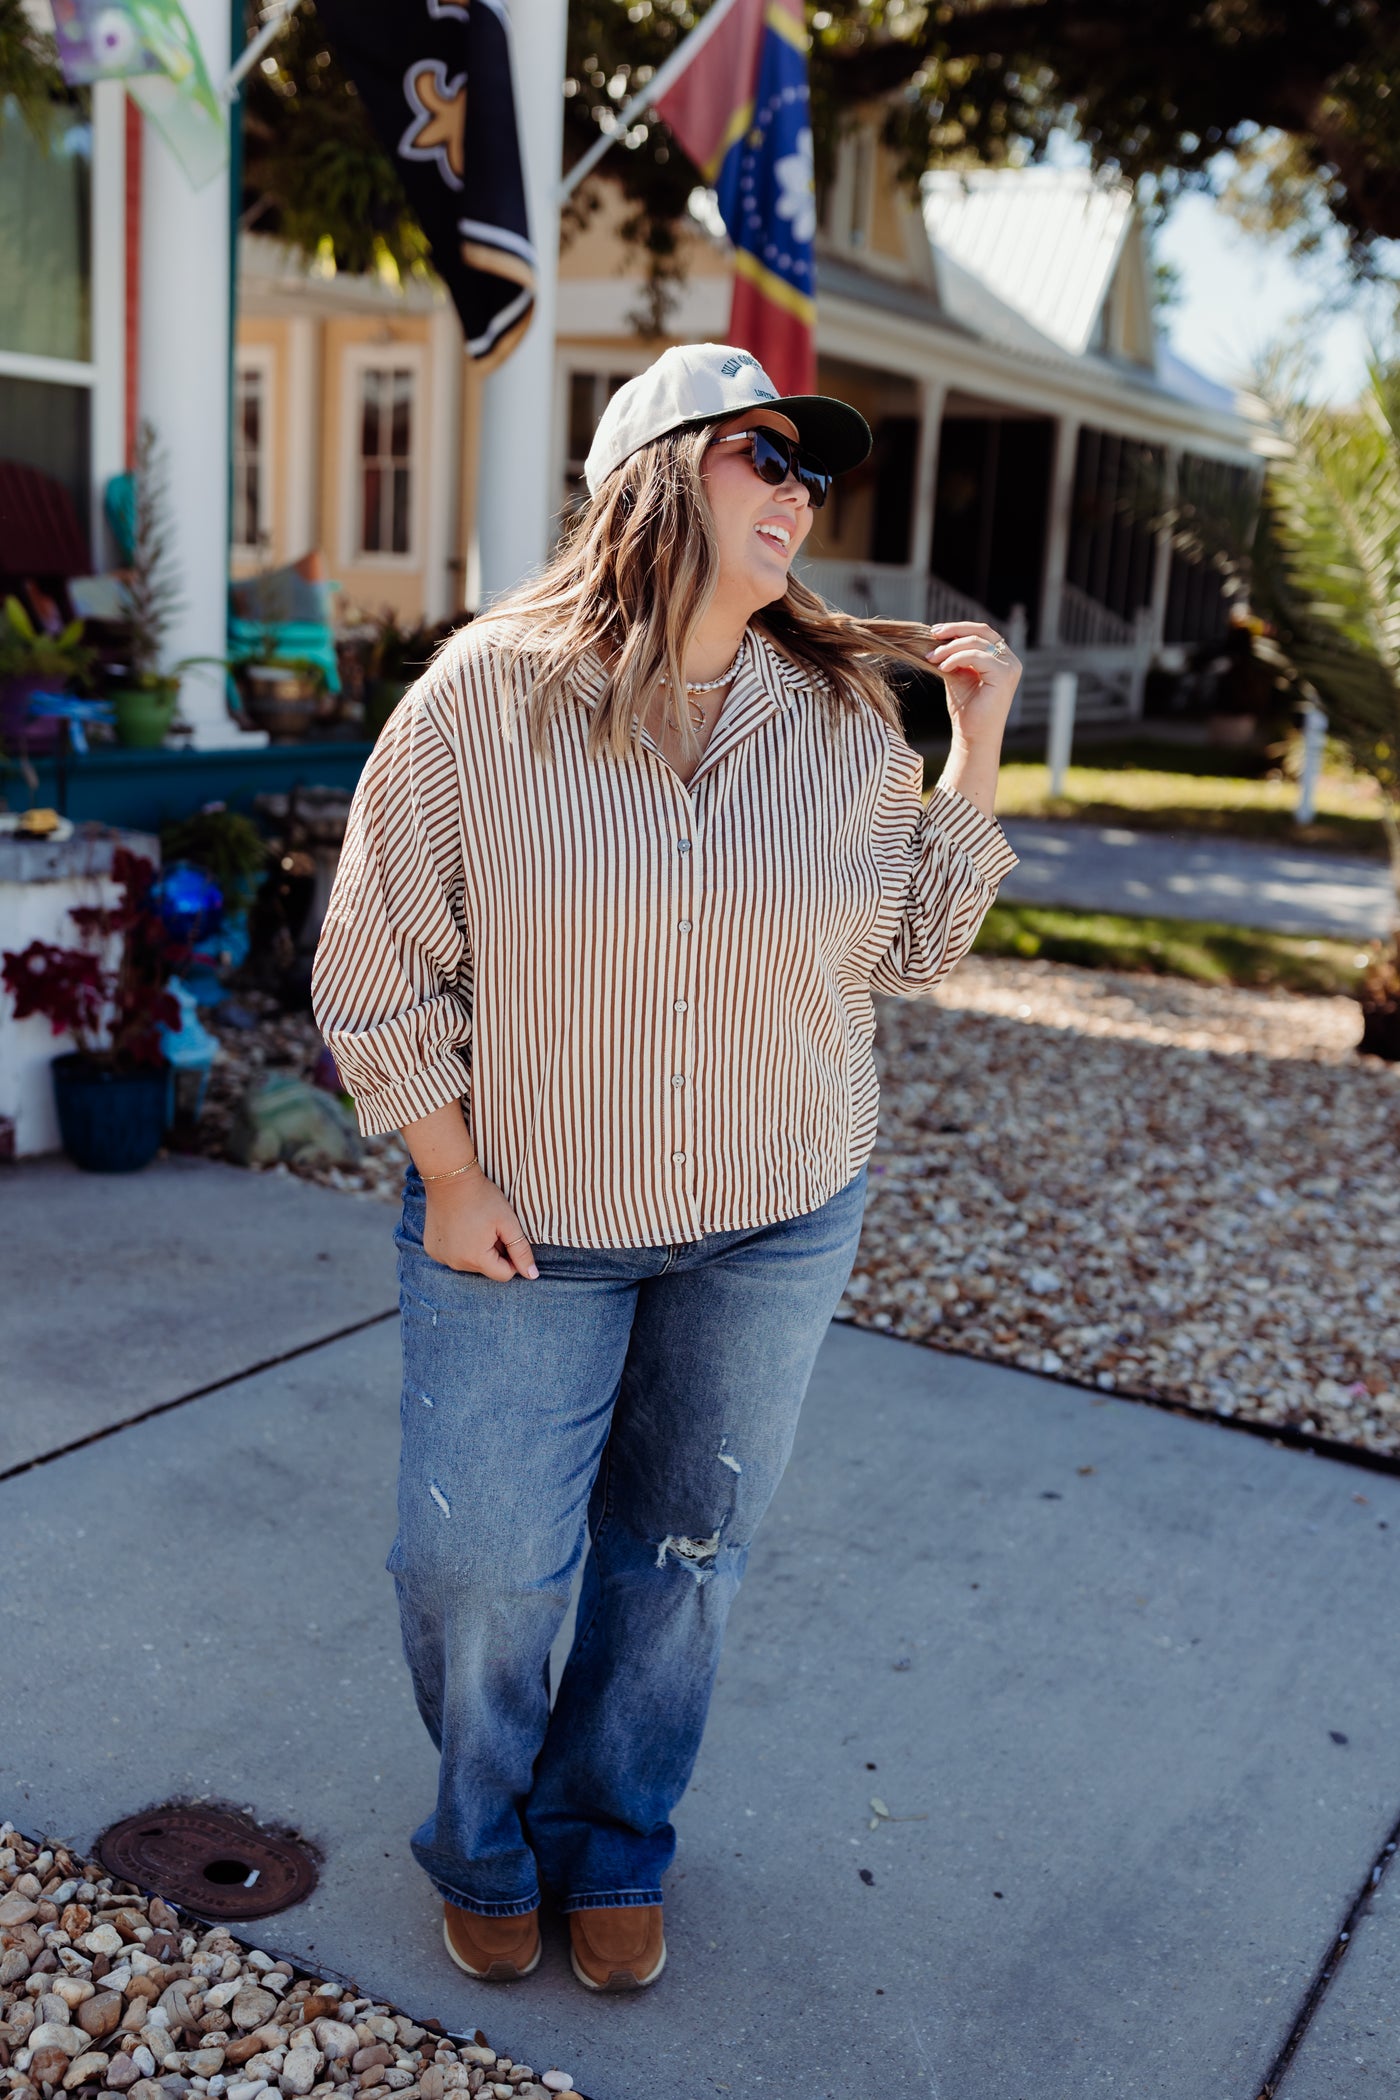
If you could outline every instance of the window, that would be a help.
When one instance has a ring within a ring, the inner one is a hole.
[[[359,378],[356,552],[361,558],[380,556],[409,557],[413,552],[413,462],[417,372],[413,365],[397,363],[361,366]]]
[[[270,368],[267,360],[242,354],[235,373],[233,413],[233,544],[238,551],[264,553],[271,543],[270,458]]]
[[[567,439],[564,508],[566,513],[577,508],[586,498],[584,467],[599,418],[612,395],[634,375],[627,373],[575,372],[569,375]]]
[[[63,486],[86,530],[90,503],[92,388],[90,301],[91,134],[89,127],[54,110],[54,132],[47,150],[35,142],[13,98],[0,94],[0,341],[0,458],[38,469]]]

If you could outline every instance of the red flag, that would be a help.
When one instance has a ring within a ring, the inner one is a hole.
[[[815,389],[815,209],[812,176],[812,138],[806,67],[807,42],[801,0],[719,0],[696,29],[697,53],[653,105],[713,187],[734,249],[735,276],[729,340],[754,354],[782,393],[806,393]]]

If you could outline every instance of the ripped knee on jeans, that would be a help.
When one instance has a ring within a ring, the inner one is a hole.
[[[655,1566],[661,1568],[666,1567],[668,1554],[672,1555],[677,1566],[684,1567],[699,1583],[708,1580],[713,1572],[713,1565],[720,1548],[720,1533],[717,1529],[713,1534],[706,1538],[669,1534],[659,1542]]]

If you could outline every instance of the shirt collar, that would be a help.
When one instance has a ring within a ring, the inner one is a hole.
[[[747,700],[761,695],[774,705],[787,711],[796,705],[801,693],[813,689],[813,675],[790,658],[765,634],[751,625],[746,630],[743,659],[725,703],[725,714],[741,695]],[[596,652],[588,650],[580,660],[573,674],[573,686],[578,698],[590,707],[598,701],[606,682],[605,668]]]

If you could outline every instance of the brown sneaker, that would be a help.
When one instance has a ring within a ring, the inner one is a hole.
[[[541,1960],[541,1944],[537,1909],[517,1916],[490,1917],[472,1913],[444,1900],[444,1941],[454,1963],[474,1979],[498,1982],[518,1980],[532,1972]]]
[[[581,1908],[568,1913],[573,1973],[584,1986],[595,1991],[620,1991],[644,1988],[659,1978],[666,1961],[662,1905]]]

